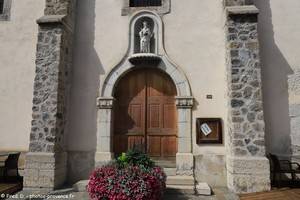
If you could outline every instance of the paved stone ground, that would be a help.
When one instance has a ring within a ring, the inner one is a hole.
[[[215,195],[209,196],[203,196],[185,195],[167,194],[165,195],[164,200],[239,200],[238,196],[234,194],[229,192],[227,188],[215,188],[214,190],[213,188],[214,194]],[[51,200],[55,200],[59,199],[64,200],[62,199],[81,200],[89,200],[89,198],[88,193],[84,192],[75,192],[71,189],[66,189],[60,190],[52,192],[52,193],[47,196],[40,195],[41,196],[37,195],[36,194],[35,199],[32,195],[30,199],[40,200],[46,200],[44,199]],[[24,198],[25,197],[29,197],[30,193],[31,192],[26,192],[22,191],[16,195],[23,195],[23,198],[17,198],[15,198],[19,196],[15,196],[14,198],[8,198],[11,199],[28,199],[30,198]]]

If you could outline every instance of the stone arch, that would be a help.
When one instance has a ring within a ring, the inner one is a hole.
[[[188,81],[186,77],[181,70],[180,70],[176,67],[172,65],[165,67],[159,66],[155,67],[163,71],[170,76],[176,86],[176,88],[178,96],[187,97],[192,96],[190,86]],[[135,67],[128,65],[121,68],[113,69],[106,78],[103,84],[101,95],[103,97],[111,97],[113,96],[114,88],[119,79],[130,71],[135,68]]]

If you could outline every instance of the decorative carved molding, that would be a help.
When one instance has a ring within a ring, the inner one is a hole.
[[[192,108],[194,103],[194,98],[191,96],[184,97],[180,96],[181,97],[176,97],[176,106],[179,108]]]
[[[98,97],[97,100],[97,107],[100,109],[111,109],[113,108],[113,104],[115,99],[112,97]]]
[[[255,14],[255,15],[259,13],[259,11],[257,7],[253,5],[248,5],[250,6],[230,6],[226,8],[227,14],[230,15],[250,15]]]

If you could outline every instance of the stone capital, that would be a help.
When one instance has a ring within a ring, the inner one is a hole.
[[[250,5],[246,6],[234,6],[226,7],[227,16],[228,15],[251,15],[255,14],[255,15],[259,13],[259,9],[255,6],[253,5]]]
[[[179,108],[184,108],[188,109],[189,108],[191,109],[193,106],[194,102],[194,98],[191,96],[187,96],[181,97],[183,96],[177,96],[176,98],[175,96],[176,102],[176,106]]]
[[[113,108],[113,104],[115,99],[112,97],[98,97],[97,100],[97,107],[100,109],[111,109]]]

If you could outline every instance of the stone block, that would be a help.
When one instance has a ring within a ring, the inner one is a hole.
[[[206,195],[208,196],[212,194],[211,188],[210,187],[207,183],[203,182],[202,183],[198,183],[196,186],[196,190],[197,194],[202,195]]]
[[[192,139],[188,137],[179,137],[178,140],[178,152],[181,153],[187,153],[191,152],[192,148],[191,142],[192,144]]]
[[[91,173],[95,166],[95,152],[93,151],[69,151],[68,154],[68,182],[72,184],[78,181],[88,179]]]
[[[259,192],[266,191],[270,190],[270,168],[268,159],[264,157],[247,157],[227,157],[227,180],[229,189],[236,193],[244,193]]]
[[[232,191],[236,193],[251,193],[268,191],[271,189],[270,184],[270,177],[268,174],[252,175],[248,175],[236,174],[228,173],[227,179],[228,181],[228,188]]]
[[[100,163],[103,162],[109,162],[113,160],[114,156],[112,152],[96,152],[95,155],[95,162],[96,164],[100,162]]]
[[[190,121],[191,116],[191,112],[190,109],[180,108],[182,109],[178,109],[178,123],[180,123],[184,124],[184,123],[188,124]]]
[[[167,176],[175,176],[176,174],[176,168],[166,168],[165,166],[164,171]]]
[[[191,123],[185,122],[179,122],[178,125],[178,137],[192,137],[190,136],[191,130],[190,132],[191,128]]]
[[[53,153],[44,153],[34,152],[30,152],[26,154],[26,165],[28,161],[29,162],[42,163],[40,162],[48,163],[54,163],[55,161],[55,154]]]
[[[105,122],[110,124],[111,122],[111,109],[99,109],[98,114],[98,123],[102,123]]]
[[[98,138],[97,139],[97,151],[102,152],[110,152],[111,150],[111,137],[100,137]]]
[[[177,85],[186,81],[185,77],[183,77],[181,72],[177,70],[174,70],[172,74],[169,75],[171,76],[174,81],[175,79],[175,84]]]
[[[52,189],[52,190],[60,186],[64,183],[66,175],[66,170],[67,154],[65,151],[60,153],[28,153],[26,156],[26,161],[24,179],[24,188],[47,188],[47,190]]]
[[[227,185],[227,180],[226,182],[227,177],[226,172],[226,156],[224,155],[204,154],[206,155],[196,155],[195,158],[195,167],[194,172],[196,181],[201,182],[205,182],[209,184],[210,186],[215,187],[226,187]]]
[[[54,177],[43,176],[39,176],[38,183],[39,187],[46,188],[53,188],[54,190],[55,186],[54,181]]]
[[[176,156],[176,161],[177,175],[193,175],[194,163],[194,157],[192,153],[177,153]]]
[[[232,14],[236,15],[241,14],[258,14],[259,12],[259,11],[256,6],[252,5],[248,5],[250,6],[236,6],[228,7],[226,8],[227,12],[227,13],[231,15]]]
[[[255,174],[270,174],[270,167],[269,160],[265,157],[235,157],[227,156],[227,171],[236,174],[250,174],[248,175]]]
[[[42,169],[54,169],[58,166],[54,163],[39,163],[39,168]]]
[[[54,23],[62,23],[64,18],[65,18],[65,15],[46,15],[44,16],[40,17],[42,18],[37,19],[37,23],[39,24]]]
[[[98,125],[98,136],[99,138],[104,137],[110,137],[111,133],[111,123],[109,122],[99,122]]]
[[[195,186],[185,185],[186,186],[180,185],[167,185],[167,187],[165,193],[168,194],[186,195],[194,195],[195,193]]]
[[[167,179],[166,184],[169,185],[192,185],[192,187],[195,183],[194,177],[192,176],[168,176]]]
[[[295,117],[300,116],[300,104],[293,104],[289,106],[290,113],[290,117]],[[300,83],[299,84],[300,86]]]
[[[75,192],[85,192],[87,191],[87,187],[89,180],[82,180],[80,181],[79,181],[73,185],[73,188]]]

